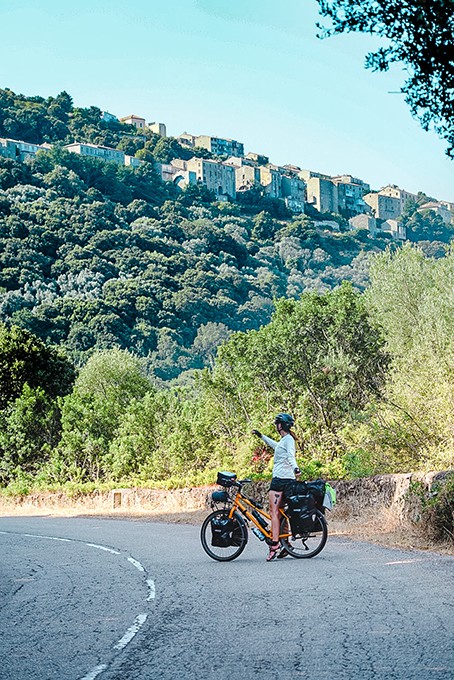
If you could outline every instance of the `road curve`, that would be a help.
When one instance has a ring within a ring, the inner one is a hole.
[[[234,562],[222,564],[212,561],[200,547],[199,527],[104,519],[0,517],[0,645],[2,652],[0,680],[95,680],[173,680],[177,678],[229,680],[260,678],[264,680],[306,678],[351,680],[452,680],[454,676],[453,632],[454,628],[454,558],[428,553],[393,550],[332,536],[321,554],[310,560],[287,559],[265,563],[265,547],[252,535],[244,553]]]

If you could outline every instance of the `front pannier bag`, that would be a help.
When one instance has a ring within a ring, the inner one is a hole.
[[[212,536],[211,545],[217,547],[226,547],[240,545],[242,537],[242,533],[241,526],[235,518],[231,518],[219,516],[211,519],[211,528]]]

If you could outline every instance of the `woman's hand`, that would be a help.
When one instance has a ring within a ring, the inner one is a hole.
[[[294,469],[294,473],[296,477],[299,477],[301,474],[301,472],[299,468],[297,467],[295,468]]]
[[[253,431],[252,429],[252,434],[257,435],[255,436],[261,437],[261,433],[258,430],[254,429]]]

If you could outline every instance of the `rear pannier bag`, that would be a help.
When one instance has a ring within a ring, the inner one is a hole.
[[[322,510],[323,508],[323,502],[325,494],[325,482],[321,478],[312,482],[300,481],[295,480],[288,483],[285,488],[285,494],[287,501],[291,497],[296,496],[313,495],[317,509]]]
[[[309,533],[321,532],[322,528],[320,521],[317,514],[313,511],[302,511],[301,513],[293,523],[296,527],[293,527],[291,522],[292,531],[292,535],[301,535]]]
[[[323,502],[325,494],[325,483],[321,478],[312,482],[306,482],[307,493],[312,494],[315,500],[316,506],[320,511],[323,507]]]
[[[218,516],[211,519],[211,530],[212,534],[211,545],[215,547],[222,547],[237,546],[241,544],[242,536],[242,530],[240,524],[235,518],[221,517]]]
[[[287,497],[287,503],[288,507],[287,512],[289,518],[293,537],[294,536],[314,531],[320,526],[316,514],[316,505],[315,500],[312,494],[300,494]]]

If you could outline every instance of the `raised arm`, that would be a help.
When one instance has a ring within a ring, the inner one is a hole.
[[[275,450],[276,447],[278,443],[274,440],[262,434],[257,430],[252,430],[252,433],[262,439],[268,446],[274,450]]]

